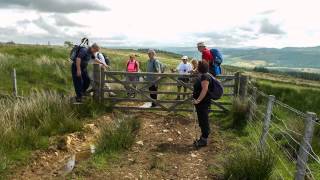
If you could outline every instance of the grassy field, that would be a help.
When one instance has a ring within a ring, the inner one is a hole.
[[[86,119],[94,117],[108,110],[108,106],[103,106],[90,102],[80,109],[74,107],[69,103],[69,99],[64,97],[73,93],[70,71],[70,64],[68,60],[69,49],[64,47],[27,45],[0,45],[0,94],[10,94],[12,90],[11,73],[14,67],[17,71],[19,94],[28,98],[17,100],[1,99],[0,104],[0,121],[3,125],[0,129],[1,133],[0,138],[0,174],[8,173],[10,168],[26,163],[32,151],[40,149],[46,149],[49,145],[49,137],[82,130],[82,126]],[[257,115],[257,121],[249,123],[246,118],[247,109],[245,105],[233,109],[230,114],[222,116],[214,115],[214,119],[220,119],[215,122],[221,127],[225,142],[230,150],[221,155],[221,161],[227,164],[222,168],[226,177],[233,171],[245,171],[253,166],[257,167],[267,161],[271,170],[273,165],[288,178],[293,176],[285,175],[286,171],[277,160],[273,161],[273,156],[263,155],[258,150],[253,153],[246,154],[246,148],[251,148],[253,144],[257,144],[260,134],[262,116]],[[279,100],[301,111],[312,111],[320,114],[320,87],[319,82],[303,80],[282,75],[277,75],[266,73],[246,72],[243,68],[226,67],[228,72],[242,71],[252,77],[255,85],[267,94],[273,94]],[[126,50],[102,49],[110,57],[112,70],[124,70],[129,54],[134,53],[138,55],[142,70],[146,68],[147,55],[144,51]],[[297,132],[302,133],[301,120],[280,108],[275,108],[275,114],[289,124],[289,128],[293,129]],[[113,136],[124,141],[120,145],[112,141],[105,141],[105,139],[112,139],[109,132],[105,134],[100,143],[101,152],[106,152],[105,146],[113,146],[116,152],[118,147],[133,143],[124,140],[120,129],[111,131]],[[166,64],[168,70],[175,67],[181,60],[176,56],[162,52],[157,54],[161,61]],[[283,134],[276,129],[271,129],[271,133],[285,149],[293,142],[288,142],[283,138]],[[316,153],[320,153],[320,130],[316,129],[313,145]],[[229,161],[245,162],[249,158],[247,166],[228,166]],[[295,167],[284,155],[281,159],[293,173]],[[259,103],[261,112],[265,110],[266,100],[260,99]],[[281,154],[282,149],[272,148],[273,153]],[[319,169],[316,163],[311,162],[312,170]],[[280,176],[272,171],[271,176],[276,178]],[[250,159],[260,159],[252,165]],[[239,173],[239,177],[250,176],[247,174]],[[250,177],[264,177],[263,175],[255,174]],[[242,161],[237,160],[238,151]],[[281,122],[275,121],[276,125],[280,126]],[[318,178],[320,172],[315,172]],[[271,147],[275,144],[270,141]],[[112,130],[106,128],[107,132]]]

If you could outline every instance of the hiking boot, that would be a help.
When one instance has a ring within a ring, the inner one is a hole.
[[[207,139],[206,139],[202,137],[200,139],[196,140],[193,144],[197,149],[203,147],[207,146]]]

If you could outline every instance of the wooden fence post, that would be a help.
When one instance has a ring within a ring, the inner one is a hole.
[[[235,78],[234,91],[234,95],[236,98],[239,94],[239,90],[240,76],[240,72],[236,72],[235,74]]]
[[[17,97],[18,96],[17,83],[16,70],[14,67],[12,74],[13,89],[13,93],[14,97]]]
[[[247,94],[247,90],[248,76],[242,76],[241,74],[240,78],[239,91],[240,98],[243,99],[245,98]]]
[[[268,98],[268,102],[266,111],[263,124],[262,134],[260,140],[260,147],[263,149],[265,145],[266,140],[270,125],[271,121],[271,118],[273,106],[275,100],[275,96],[271,95],[269,95]]]
[[[99,64],[93,64],[93,88],[94,92],[93,96],[94,100],[99,101],[100,101],[101,94],[100,90],[101,92],[101,69]]]
[[[304,136],[301,143],[300,144],[299,153],[297,159],[296,167],[296,171],[295,180],[304,180],[305,178],[306,170],[307,166],[308,156],[311,146],[312,139],[314,130],[315,122],[317,118],[317,116],[315,113],[311,112],[307,112],[307,116],[305,120],[305,125]]]
[[[249,121],[252,121],[253,120],[253,116],[257,107],[257,88],[255,87],[253,87],[252,91],[252,95],[251,102],[249,101],[250,106],[249,109]]]
[[[99,69],[100,76],[99,74],[100,79],[99,84],[99,90],[100,94],[99,98],[99,102],[103,102],[102,101],[104,98],[104,89],[105,75],[105,71],[101,65],[100,67],[100,71]]]

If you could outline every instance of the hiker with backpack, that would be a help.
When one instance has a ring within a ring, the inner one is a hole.
[[[194,144],[195,147],[198,148],[206,146],[208,142],[208,137],[210,133],[209,116],[209,111],[211,104],[211,100],[216,100],[221,98],[223,94],[223,88],[220,82],[213,77],[209,72],[209,64],[205,61],[200,61],[198,64],[198,69],[199,75],[194,84],[194,89],[193,96],[194,100],[193,103],[195,107],[198,119],[199,126],[201,130],[201,134],[200,138],[195,141]]]
[[[96,53],[95,57],[94,62],[101,65],[101,68],[102,66],[104,70],[106,70],[110,69],[110,60],[108,56],[104,53],[103,54],[100,50],[100,47],[95,43],[92,45],[95,46],[99,47],[99,51]],[[109,97],[113,97],[117,95],[113,92],[110,92],[108,93]],[[106,83],[105,84],[106,89],[111,90],[110,84]]]
[[[72,49],[70,59],[72,60],[72,64],[71,69],[73,82],[76,94],[76,102],[82,102],[82,98],[87,92],[88,87],[89,89],[90,83],[90,79],[88,73],[87,67],[89,62],[91,59],[95,59],[95,52],[96,54],[99,50],[99,46],[97,44],[93,44],[91,47],[87,48],[88,47],[81,45],[83,44],[87,44],[88,46],[88,39],[84,38],[79,46],[76,46]]]
[[[202,53],[202,60],[207,62],[209,65],[209,73],[213,75],[214,76],[220,75],[222,72],[221,66],[223,59],[223,57],[221,53],[218,49],[208,49],[205,44],[204,42],[199,42],[197,45],[198,51]]]
[[[189,83],[190,81],[191,80],[187,77],[186,77],[182,75],[188,74],[192,72],[192,65],[188,62],[188,58],[187,56],[183,56],[181,59],[182,61],[177,67],[176,69],[172,69],[172,72],[178,72],[181,76],[178,77],[178,80],[184,83]],[[182,86],[180,83],[178,86],[178,93],[182,92],[181,91]],[[176,100],[180,100],[180,94],[178,94]],[[187,91],[187,89],[185,86],[184,88],[184,93],[188,92]],[[183,99],[185,99],[186,95],[183,95]]]
[[[129,61],[128,59],[126,66],[126,71],[130,73],[135,73],[140,71],[140,68],[138,60],[136,59],[137,55],[133,54],[132,53],[129,57]],[[139,81],[139,76],[135,75],[129,75],[128,74],[127,79],[130,82],[134,82]],[[127,94],[129,98],[130,97],[133,98],[135,97],[135,93],[130,90],[129,90]],[[134,85],[133,85],[134,87],[136,86]]]
[[[159,60],[155,58],[156,54],[155,50],[151,49],[148,50],[148,55],[149,59],[147,62],[147,67],[146,71],[152,73],[162,73],[163,71],[163,67],[162,69],[161,64]],[[151,98],[156,100],[157,98],[157,94],[153,94],[156,93],[158,90],[158,84],[153,82],[149,88],[150,93],[151,92],[150,96]],[[147,81],[152,82],[156,81],[157,79],[155,76],[149,75],[146,77]],[[153,101],[151,107],[155,107],[157,106]]]

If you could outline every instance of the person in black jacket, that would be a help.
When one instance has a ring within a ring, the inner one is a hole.
[[[208,74],[209,68],[209,67],[208,63],[204,61],[200,61],[198,64],[198,68],[197,69],[199,73],[199,77],[195,80],[194,86],[194,90],[193,94],[194,102],[193,102],[195,106],[198,118],[198,122],[201,130],[201,135],[199,139],[194,142],[195,147],[200,148],[198,147],[203,147],[207,145],[207,141],[210,131],[209,121],[208,117],[209,113],[209,109],[211,104],[211,99],[208,93],[209,87],[209,86],[211,79],[210,75]]]

